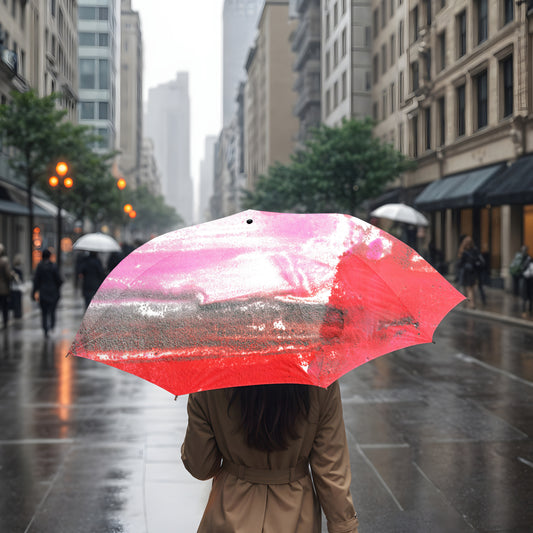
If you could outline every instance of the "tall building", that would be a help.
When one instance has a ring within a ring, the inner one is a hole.
[[[298,75],[294,88],[298,96],[293,110],[299,121],[298,139],[300,143],[304,142],[308,136],[310,129],[320,126],[321,120],[321,72],[320,68],[321,46],[321,21],[320,0],[292,0],[298,17],[298,26],[291,36],[292,49],[296,57],[294,64],[294,69]]]
[[[297,77],[292,68],[295,57],[289,42],[289,36],[298,23],[293,19],[289,20],[289,1],[266,0],[258,25],[258,35],[254,47],[250,50],[246,64],[247,78],[244,94],[244,165],[248,188],[253,189],[259,175],[266,173],[269,166],[277,162],[288,163],[295,147],[295,141],[299,127],[299,122],[292,112],[296,101],[296,94],[293,89]]]
[[[322,44],[321,48],[322,58],[322,121],[329,126],[339,125],[343,119],[362,118],[371,115],[371,75],[372,71],[371,58],[372,41],[371,28],[371,0],[322,0]],[[381,3],[396,4],[393,1],[389,2],[381,0]]]
[[[190,115],[189,78],[187,72],[178,72],[175,80],[157,86],[149,90],[147,115],[146,120],[146,136],[153,139],[156,159],[162,178],[162,191],[167,203],[174,207],[187,224],[191,224],[193,220],[193,188],[190,170]]]
[[[79,123],[92,127],[101,138],[98,149],[105,151],[113,150],[118,147],[118,92],[119,44],[117,40],[120,13],[117,9],[116,0],[79,0],[78,5],[79,55]]]
[[[425,211],[431,219],[427,240],[444,253],[447,262],[454,264],[461,235],[471,235],[485,256],[494,286],[509,282],[509,264],[514,254],[524,242],[533,248],[533,145],[531,66],[533,57],[530,2],[501,2],[457,0],[453,2],[409,1],[399,5],[373,0],[374,68],[372,93],[374,116],[380,121],[375,130],[377,136],[392,143],[405,154],[417,161],[417,169],[405,174],[399,182],[404,200]]]
[[[71,0],[57,0],[53,2],[38,0],[30,2],[17,0],[0,2],[0,104],[7,104],[13,91],[24,92],[31,88],[41,97],[54,92],[59,94],[58,105],[67,111],[67,118],[74,123],[77,119],[76,103],[78,98],[78,71],[77,26],[78,14],[77,3]],[[0,242],[4,243],[11,257],[21,253],[27,270],[33,262],[25,243],[29,242],[32,229],[29,225],[29,209],[25,181],[8,164],[7,153],[0,146]],[[34,223],[39,226],[44,243],[53,243],[55,238],[57,208],[40,197],[40,193],[36,191],[33,196]]]
[[[246,74],[244,67],[248,50],[252,46],[257,29],[257,21],[265,0],[225,0],[223,10],[223,107],[223,126],[227,126],[231,121],[236,110],[235,100],[240,82],[245,80]]]
[[[153,141],[148,138],[143,138],[140,162],[139,181],[141,185],[146,186],[153,195],[158,196],[162,194],[160,176],[154,153]]]
[[[138,12],[132,10],[131,0],[121,0],[121,45],[120,66],[120,146],[119,167],[121,172],[129,182],[135,185],[141,185],[140,172],[143,135],[142,123],[143,111],[143,48],[140,18]]]
[[[215,146],[217,142],[217,137],[212,135],[205,137],[204,152],[204,157],[200,163],[198,199],[198,214],[197,218],[201,221],[209,220],[209,202],[214,190],[215,150]]]

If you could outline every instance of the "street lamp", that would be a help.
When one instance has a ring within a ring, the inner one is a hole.
[[[61,251],[62,229],[62,218],[61,220],[62,203],[61,186],[68,190],[73,187],[74,183],[73,179],[67,175],[69,169],[68,164],[62,161],[57,163],[55,170],[57,175],[51,176],[48,181],[51,188],[57,190],[57,250],[56,254],[57,260],[57,266],[60,271],[61,265]]]

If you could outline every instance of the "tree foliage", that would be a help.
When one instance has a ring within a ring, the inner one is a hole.
[[[341,126],[334,128],[323,125],[313,131],[311,137],[304,143],[304,148],[291,156],[291,163],[285,165],[278,163],[270,167],[267,174],[260,177],[254,191],[245,191],[244,207],[270,211],[315,212],[340,212],[354,215],[357,208],[362,202],[380,195],[388,183],[413,166],[413,162],[408,160],[391,146],[372,136],[374,121],[367,119],[362,121],[356,120],[344,120]]]

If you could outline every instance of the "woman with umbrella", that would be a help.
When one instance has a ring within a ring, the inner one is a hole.
[[[261,385],[201,392],[190,395],[188,405],[189,422],[182,450],[183,463],[191,474],[200,479],[215,478],[198,533],[229,531],[276,533],[282,532],[301,533],[315,533],[321,530],[321,507],[326,515],[329,532],[357,533],[358,523],[350,491],[351,471],[338,382],[334,382],[328,389],[303,385]]]

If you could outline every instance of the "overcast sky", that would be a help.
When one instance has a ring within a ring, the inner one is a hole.
[[[221,127],[221,114],[222,20],[223,0],[132,0],[132,8],[140,13],[144,51],[144,98],[146,103],[148,89],[157,85],[175,79],[177,71],[189,71],[189,90],[191,105],[191,173],[194,179],[198,179],[200,161],[203,157],[204,140],[207,135],[218,135]]]

